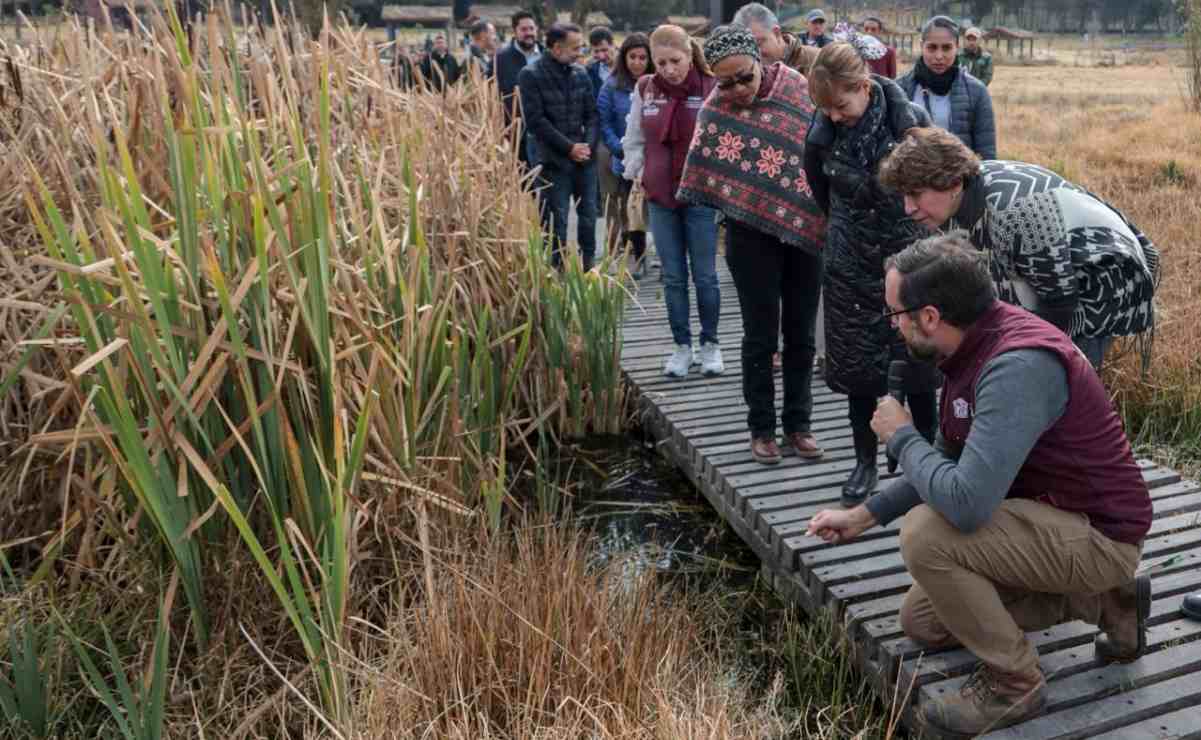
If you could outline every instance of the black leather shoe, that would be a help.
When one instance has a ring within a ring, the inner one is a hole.
[[[1186,617],[1196,620],[1201,621],[1201,591],[1190,595],[1185,596],[1182,602],[1181,611]]]
[[[1104,596],[1102,619],[1106,632],[1097,636],[1094,642],[1096,659],[1104,663],[1122,663],[1135,661],[1147,652],[1147,620],[1150,614],[1152,599],[1152,586],[1150,576],[1144,574],[1135,577],[1131,582],[1112,590]]]

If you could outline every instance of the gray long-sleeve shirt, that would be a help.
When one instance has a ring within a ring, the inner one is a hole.
[[[961,531],[970,532],[987,523],[1006,496],[1035,442],[1064,414],[1069,398],[1066,370],[1053,353],[1035,348],[1005,352],[986,363],[975,386],[975,411],[966,443],[958,455],[948,448],[940,434],[933,447],[910,425],[900,428],[888,442],[888,450],[900,463],[904,473],[885,490],[867,501],[865,506],[882,527],[921,503],[926,503]]]

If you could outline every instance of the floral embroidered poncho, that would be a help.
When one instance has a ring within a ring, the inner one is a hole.
[[[813,198],[804,170],[804,142],[814,108],[804,76],[779,63],[765,70],[765,84],[770,81],[770,90],[750,107],[738,107],[722,99],[716,92],[707,99],[700,113],[676,198],[682,201],[716,208],[733,220],[815,254],[820,252],[824,243],[825,217]]]

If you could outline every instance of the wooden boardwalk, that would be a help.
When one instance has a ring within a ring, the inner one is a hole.
[[[859,668],[887,704],[904,703],[904,723],[913,731],[916,704],[959,688],[975,663],[965,650],[925,651],[902,635],[897,612],[910,581],[899,552],[897,526],[874,530],[846,545],[830,545],[804,534],[809,518],[820,509],[838,506],[840,489],[855,463],[844,396],[832,392],[815,377],[813,429],[827,451],[823,459],[808,463],[791,456],[772,468],[750,460],[740,379],[741,321],[733,284],[719,256],[722,308],[719,334],[726,365],[725,375],[705,379],[695,371],[686,379],[667,379],[660,372],[672,344],[656,269],[639,285],[636,302],[626,312],[621,366],[638,401],[641,418],[662,448],[762,560],[763,572],[778,593],[811,614],[830,609],[844,629]],[[1153,567],[1154,596],[1149,643],[1157,651],[1129,665],[1101,667],[1093,659],[1094,627],[1075,621],[1030,635],[1049,681],[1048,707],[1043,715],[1015,727],[987,734],[986,738],[1036,740],[1047,738],[1201,738],[1201,622],[1184,619],[1179,611],[1182,597],[1201,588],[1201,485],[1148,461],[1139,461],[1154,498],[1155,519],[1143,553],[1144,567]],[[780,379],[777,373],[777,409],[781,401]],[[693,301],[693,336],[698,335]]]

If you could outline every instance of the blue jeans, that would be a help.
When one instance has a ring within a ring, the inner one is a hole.
[[[598,176],[596,164],[594,159],[582,165],[571,165],[564,169],[543,170],[541,177],[545,187],[541,195],[541,215],[544,230],[551,233],[551,261],[556,268],[561,265],[561,247],[567,240],[567,228],[571,197],[577,198],[578,238],[584,270],[592,268],[596,250],[596,223],[598,211]]]
[[[653,203],[648,203],[650,227],[661,263],[664,286],[664,293],[670,327],[676,344],[691,344],[689,312],[689,296],[687,286],[689,266],[696,291],[699,317],[701,326],[701,344],[718,343],[717,331],[721,307],[716,265],[717,233],[714,209],[700,206],[682,206],[673,210]]]

